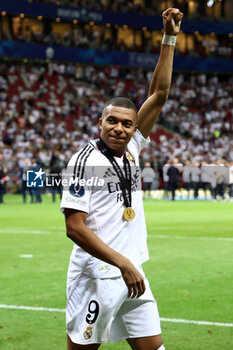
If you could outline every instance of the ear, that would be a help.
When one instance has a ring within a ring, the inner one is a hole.
[[[102,130],[102,118],[100,118],[98,123],[99,129],[100,130]]]

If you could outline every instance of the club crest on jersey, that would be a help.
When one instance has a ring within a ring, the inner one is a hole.
[[[85,192],[84,187],[79,184],[71,184],[70,188],[69,186],[69,191],[72,196],[77,197],[81,197],[83,196]]]
[[[135,161],[133,157],[129,152],[126,156],[129,161],[131,165],[135,165]]]
[[[92,332],[92,327],[88,326],[86,330],[83,335],[85,336],[83,337],[87,340],[88,340],[92,337],[93,331]]]

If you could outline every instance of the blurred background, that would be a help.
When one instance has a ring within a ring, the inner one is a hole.
[[[49,173],[58,173],[65,168],[70,157],[88,142],[90,138],[98,138],[98,122],[104,103],[112,97],[123,96],[131,98],[139,109],[147,97],[148,87],[159,54],[163,32],[161,13],[169,7],[177,7],[185,14],[176,45],[172,86],[169,97],[151,134],[151,143],[141,154],[141,167],[153,169],[151,186],[145,188],[145,198],[233,200],[233,0],[227,0],[166,0],[162,1],[150,0],[113,1],[45,0],[31,1],[12,0],[0,3],[0,203],[4,201],[5,193],[21,194],[24,203],[28,191],[26,187],[25,168],[42,168]],[[173,165],[179,170],[174,194],[169,183],[168,169]],[[43,201],[38,194],[29,192],[31,202]],[[60,189],[54,187],[51,191],[53,200]]]

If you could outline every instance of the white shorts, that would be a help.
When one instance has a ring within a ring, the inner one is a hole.
[[[118,277],[109,279],[94,279],[81,273],[75,280],[68,280],[67,285],[67,295],[66,322],[67,332],[73,343],[85,345],[95,343],[99,344],[108,342],[108,340],[113,343],[128,338],[146,337],[161,334],[160,320],[156,302],[153,296],[147,279],[145,278],[146,291],[141,297],[132,299],[127,297],[128,290],[122,277]]]

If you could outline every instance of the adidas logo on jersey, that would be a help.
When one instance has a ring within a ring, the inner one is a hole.
[[[104,176],[102,177],[105,178],[115,176],[116,176],[116,173],[110,168],[108,168],[105,172]]]

